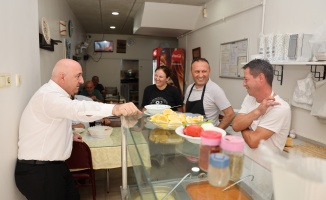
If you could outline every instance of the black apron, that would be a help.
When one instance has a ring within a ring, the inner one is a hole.
[[[201,99],[196,101],[189,101],[189,98],[192,92],[193,88],[195,85],[194,83],[192,87],[187,98],[186,105],[186,112],[201,114],[201,115],[205,116],[205,114],[203,102],[204,95],[206,87],[206,84],[204,87],[202,92]]]

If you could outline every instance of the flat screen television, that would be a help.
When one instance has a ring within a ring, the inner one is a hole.
[[[94,52],[113,52],[114,47],[113,45],[113,41],[110,41],[102,40],[100,41],[95,41],[94,44]]]

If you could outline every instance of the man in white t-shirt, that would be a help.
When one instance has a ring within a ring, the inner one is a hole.
[[[260,140],[266,140],[266,144],[273,152],[280,153],[284,148],[290,127],[291,119],[291,112],[289,104],[285,101],[272,90],[273,75],[274,75],[272,66],[268,61],[257,59],[250,62],[243,67],[244,71],[244,80],[243,84],[248,93],[243,102],[240,110],[233,122],[232,127],[235,131],[241,131],[243,137],[246,143],[245,154],[269,169],[269,165],[262,159],[262,155],[255,149],[258,147]]]

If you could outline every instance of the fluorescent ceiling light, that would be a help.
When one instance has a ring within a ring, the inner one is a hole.
[[[115,29],[117,27],[113,26],[110,26],[110,29]]]
[[[119,15],[119,12],[114,12],[116,11],[112,12],[112,15]]]

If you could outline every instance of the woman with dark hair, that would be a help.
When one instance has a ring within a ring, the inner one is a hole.
[[[169,81],[171,76],[171,70],[166,66],[159,66],[155,71],[155,77],[154,75],[155,84],[147,86],[144,91],[143,100],[141,106],[144,112],[145,110],[144,106],[151,104],[163,104],[172,106],[176,106],[181,105],[178,107],[173,108],[173,110],[182,112],[183,99],[180,93],[177,88],[168,84]]]

